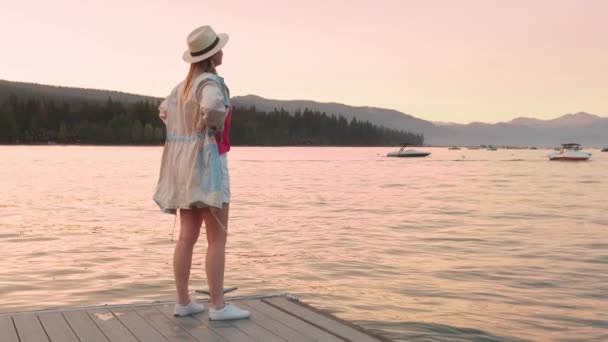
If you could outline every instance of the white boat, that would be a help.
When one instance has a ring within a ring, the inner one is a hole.
[[[570,143],[566,144],[562,144],[559,151],[550,153],[548,156],[550,160],[563,161],[583,161],[587,160],[591,157],[591,153],[586,152],[582,151],[582,147],[578,144],[574,143]]]
[[[431,154],[430,152],[418,151],[411,149],[405,150],[405,148],[409,145],[405,144],[402,144],[400,150],[398,151],[393,152],[389,152],[386,157],[425,157]]]

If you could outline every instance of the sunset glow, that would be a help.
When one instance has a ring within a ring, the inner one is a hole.
[[[194,27],[206,24],[230,35],[221,69],[234,95],[254,94],[273,99],[302,99],[395,109],[430,121],[467,122],[476,121],[489,122],[506,121],[519,116],[550,118],[581,111],[608,116],[608,70],[608,2],[600,0],[464,1],[433,0],[331,1],[312,0],[304,2],[230,0],[226,1],[83,1],[60,0],[54,1],[11,1],[2,5],[0,79],[67,86],[106,89],[163,97],[184,77],[187,66],[181,59],[186,36]]]

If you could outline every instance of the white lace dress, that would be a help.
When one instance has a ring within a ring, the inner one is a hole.
[[[215,136],[215,132],[223,130],[223,125],[229,104],[229,93],[224,84],[223,79],[213,74],[205,73],[195,79],[188,95],[182,99],[183,82],[177,85],[166,99],[159,105],[159,115],[166,126],[167,137],[162,156],[159,179],[154,197],[155,201],[163,212],[175,214],[178,209],[210,207],[221,208],[222,204],[222,169],[220,164]],[[215,131],[208,127],[216,127]]]

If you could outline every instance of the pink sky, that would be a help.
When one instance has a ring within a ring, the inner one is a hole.
[[[551,118],[581,110],[608,117],[608,1],[598,0],[442,0],[310,0],[297,2],[272,0],[173,1],[141,0],[70,1],[66,0],[42,1],[15,0],[3,2],[0,24],[0,79],[68,86],[108,89],[164,97],[184,76],[188,66],[181,59],[186,35],[196,26],[210,24],[218,31],[230,34],[231,40],[225,49],[224,64],[220,70],[235,95],[253,94],[276,99],[303,99],[396,109],[426,120],[460,122],[480,121],[489,122],[506,121],[518,116]]]

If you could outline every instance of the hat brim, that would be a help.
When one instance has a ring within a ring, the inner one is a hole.
[[[189,49],[184,52],[182,57],[185,62],[190,63],[196,63],[207,59],[215,54],[219,51],[225,46],[229,39],[228,34],[222,33],[217,34],[219,40],[218,45],[208,52],[202,55],[198,56],[191,56]]]

